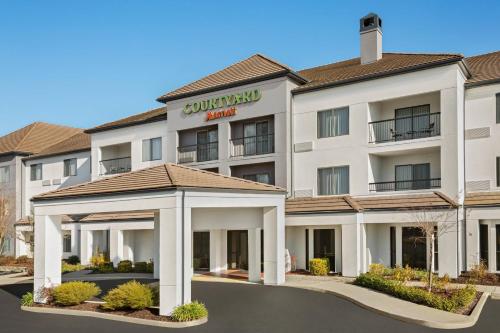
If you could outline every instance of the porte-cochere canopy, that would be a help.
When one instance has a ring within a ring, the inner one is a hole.
[[[33,198],[35,221],[35,260],[34,289],[36,301],[44,302],[43,295],[38,292],[44,288],[52,287],[61,283],[62,234],[61,230],[62,216],[69,215],[104,214],[121,212],[154,211],[154,276],[159,279],[160,293],[160,314],[169,315],[174,307],[191,301],[191,278],[193,273],[192,232],[199,230],[248,230],[249,236],[248,250],[249,254],[248,274],[250,280],[260,280],[261,255],[260,250],[263,241],[264,259],[264,284],[282,284],[285,279],[285,190],[277,187],[213,173],[174,164],[164,164],[157,166],[44,193]],[[216,237],[212,246],[216,252],[223,247]]]

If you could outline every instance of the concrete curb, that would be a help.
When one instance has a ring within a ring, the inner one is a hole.
[[[408,323],[416,324],[427,327],[441,329],[460,329],[474,326],[479,318],[480,314],[487,299],[491,294],[488,292],[483,292],[474,309],[469,316],[463,315],[456,315],[463,317],[463,321],[451,322],[442,322],[421,320],[410,316],[404,316],[385,311],[367,304],[357,299],[348,296],[342,293],[313,287],[289,286],[284,285],[287,287],[303,289],[319,292],[331,294],[349,301],[361,307],[379,314]],[[433,309],[436,311],[441,311],[443,310]]]
[[[183,328],[196,326],[204,324],[209,321],[207,317],[188,322],[168,322],[145,319],[130,317],[119,315],[89,311],[67,309],[35,307],[21,306],[21,310],[36,313],[42,313],[66,315],[100,318],[103,319],[118,321],[136,324],[172,328]]]

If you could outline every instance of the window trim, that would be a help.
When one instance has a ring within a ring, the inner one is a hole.
[[[498,155],[496,158],[496,186],[499,187],[500,187],[500,158]]]
[[[346,106],[324,109],[316,111],[316,129],[317,139],[324,139],[338,137],[343,136],[350,135],[350,109],[349,105],[346,105]],[[319,128],[320,130],[319,121],[319,114],[323,112],[328,112],[328,111],[332,112],[332,117],[335,110],[340,110],[345,108],[347,108],[348,115],[347,122],[347,133],[338,135],[340,134],[329,136],[323,136],[325,137],[320,136],[320,133]]]
[[[68,177],[77,176],[78,173],[77,168],[77,158],[69,158],[63,160],[63,177]],[[71,162],[74,161],[75,165],[75,170],[74,174],[71,174]],[[66,167],[66,163],[69,162],[70,164],[68,170]],[[68,171],[68,174],[65,172]]]
[[[316,191],[316,195],[319,196],[331,196],[342,195],[346,195],[350,194],[351,185],[350,182],[350,175],[351,175],[350,171],[350,167],[349,163],[344,165],[338,165],[325,167],[321,167],[317,168],[316,175],[316,184],[317,186]],[[337,194],[321,194],[319,193],[320,187],[320,182],[319,171],[325,169],[343,168],[341,167],[347,167],[348,171],[348,189],[347,193]]]
[[[496,93],[498,94],[495,94],[495,98],[496,116],[496,124],[500,124],[500,93]]]

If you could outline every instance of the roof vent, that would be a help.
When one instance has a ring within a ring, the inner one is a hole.
[[[374,62],[382,58],[382,20],[377,14],[371,13],[360,19],[360,38],[361,64],[366,64]]]

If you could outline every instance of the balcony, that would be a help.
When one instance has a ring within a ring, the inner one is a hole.
[[[417,139],[429,137],[440,136],[440,112],[434,113],[404,117],[400,117],[393,119],[377,121],[369,123],[369,143],[378,143],[400,141]]]
[[[410,180],[398,181],[393,181],[370,183],[369,186],[369,191],[372,192],[402,191],[417,190],[437,188],[441,188],[441,178],[431,178],[429,179]]]
[[[241,138],[232,139],[230,140],[231,148],[231,157],[244,156],[258,155],[265,154],[274,153],[274,134],[263,135],[253,136]]]
[[[103,160],[100,161],[100,171],[99,173],[101,176],[106,175],[110,175],[128,172],[131,171],[131,157],[121,157],[123,158],[118,158]]]
[[[193,145],[181,146],[177,148],[178,152],[178,163],[182,164],[186,163],[201,162],[207,161],[218,160],[218,142],[211,142],[206,144],[199,144]]]

